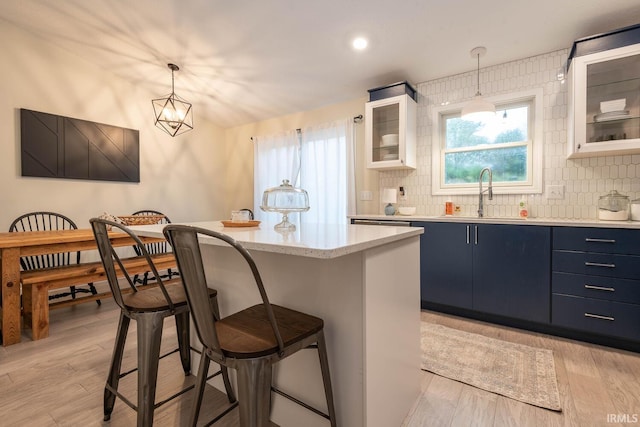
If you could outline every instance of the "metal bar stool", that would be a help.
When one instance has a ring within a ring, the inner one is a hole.
[[[211,230],[180,225],[169,225],[164,228],[164,234],[173,247],[197,333],[204,348],[199,368],[191,425],[195,427],[198,417],[210,360],[237,371],[240,417],[240,426],[263,427],[269,425],[271,390],[328,419],[332,427],[337,426],[322,319],[277,305],[270,304],[262,280],[255,263],[248,251],[231,237]],[[248,264],[263,302],[220,319],[210,304],[205,303],[208,289],[197,235],[208,236],[222,241],[238,251]],[[272,365],[304,348],[316,348],[318,351],[328,412],[324,413],[272,387]]]
[[[141,240],[125,226],[112,221],[94,218],[90,222],[94,233],[109,285],[115,301],[121,309],[118,329],[104,394],[104,420],[108,421],[114,408],[116,396],[137,412],[137,426],[142,427],[152,426],[154,409],[193,388],[189,386],[161,402],[155,403],[156,388],[159,360],[179,350],[182,366],[186,376],[191,374],[191,360],[189,310],[183,287],[178,279],[163,282],[147,250]],[[126,270],[121,259],[112,246],[107,231],[108,227],[124,232],[130,236],[147,262],[149,269],[157,279],[156,285],[145,289],[138,289],[131,276]],[[137,322],[137,368],[121,374],[121,367],[129,324],[132,319]],[[160,350],[164,317],[175,316],[179,348],[161,356]],[[118,391],[119,380],[123,377],[137,371],[138,378],[137,405],[132,403]],[[211,376],[222,374],[229,401],[232,405],[223,412],[228,412],[237,405],[235,395],[231,387],[226,366]],[[218,313],[216,291],[210,288],[204,296],[204,300],[214,313]],[[122,293],[119,285],[117,269],[126,280],[132,292]]]

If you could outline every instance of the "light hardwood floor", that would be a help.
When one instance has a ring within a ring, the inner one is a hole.
[[[27,332],[23,334],[23,342],[7,347],[0,347],[0,426],[104,426],[119,427],[136,425],[136,413],[119,399],[109,422],[104,422],[102,404],[104,386],[109,365],[118,321],[119,309],[113,300],[103,300],[102,307],[89,303],[51,311],[50,337],[32,342]],[[185,377],[178,354],[175,353],[161,360],[156,402],[166,398],[195,381],[193,376]],[[156,409],[154,416],[154,426],[188,426],[191,406],[192,391]],[[204,425],[228,405],[225,395],[208,386],[201,412],[199,425]],[[123,371],[136,367],[136,325],[132,320],[127,340],[127,345],[123,362]],[[177,347],[175,323],[173,317],[165,320],[161,355]],[[132,374],[121,380],[119,388],[131,401],[136,402],[136,375]],[[239,426],[237,408],[214,425],[224,427]]]
[[[466,426],[536,426],[568,426],[583,427],[640,425],[640,421],[624,423],[607,422],[607,414],[640,415],[640,354],[633,353],[431,312],[422,312],[424,320],[496,338],[553,350],[563,413],[557,413],[518,402],[425,372],[421,373],[424,393],[406,424],[411,427]],[[22,343],[8,347],[0,347],[0,426],[110,426],[115,427],[135,425],[135,412],[118,400],[110,422],[102,421],[102,394],[117,324],[118,309],[112,300],[106,300],[100,309],[93,303],[52,311],[50,338],[33,342],[25,333]],[[158,400],[165,397],[194,378],[184,378],[177,355],[162,360],[160,367]],[[155,426],[181,426],[187,424],[192,392],[159,408],[155,415]],[[221,411],[226,402],[223,394],[208,388],[201,418],[203,422]],[[135,324],[133,321],[123,366],[131,368],[135,365]],[[163,349],[173,348],[176,342],[174,322],[169,320],[165,323]],[[135,396],[135,374],[122,380],[121,388],[132,400]],[[238,426],[237,409],[215,426]]]
[[[423,395],[407,423],[407,427],[430,426],[476,426],[480,427],[499,426],[527,427],[558,426],[573,427],[626,426],[640,425],[640,354],[477,321],[433,312],[422,311],[423,320],[507,341],[553,350],[560,397],[563,410],[559,413],[529,405],[423,371]],[[629,422],[620,423],[608,414],[615,414],[619,421],[625,419]]]

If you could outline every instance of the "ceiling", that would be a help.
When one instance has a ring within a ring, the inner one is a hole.
[[[4,0],[0,9],[0,19],[16,25],[82,57],[159,96],[170,92],[170,71],[165,64],[172,62],[180,66],[175,85],[177,94],[193,103],[197,113],[226,128],[367,96],[367,89],[405,80],[414,84],[475,69],[477,61],[468,54],[474,46],[486,46],[489,52],[480,60],[483,67],[570,47],[573,40],[640,22],[639,0],[357,0],[76,0]],[[370,41],[367,51],[357,52],[351,49],[350,42],[355,35],[365,35]]]

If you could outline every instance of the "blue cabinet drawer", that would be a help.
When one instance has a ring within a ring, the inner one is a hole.
[[[564,272],[589,275],[612,277],[640,280],[640,256],[583,252],[559,250],[554,250],[552,257],[552,271]]]
[[[582,331],[637,341],[640,340],[640,306],[636,305],[567,295],[552,294],[552,324],[559,326]]]
[[[552,292],[555,293],[572,295],[634,304],[640,304],[640,280],[633,280],[568,273],[558,272],[552,272]]]
[[[608,253],[640,255],[640,230],[634,229],[616,229],[580,227],[554,227],[553,232],[553,250],[564,250]]]

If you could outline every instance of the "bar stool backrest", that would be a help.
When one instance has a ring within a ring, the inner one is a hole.
[[[265,308],[278,345],[278,354],[283,355],[284,344],[260,275],[254,260],[248,251],[231,237],[215,231],[197,227],[170,224],[163,229],[165,236],[172,246],[181,275],[187,299],[199,339],[208,350],[223,361],[225,357],[221,352],[215,326],[216,316],[207,298],[207,282],[198,239],[199,235],[220,240],[232,247],[245,259],[251,271]]]
[[[113,247],[109,238],[107,227],[124,232],[132,238],[141,254],[145,258],[149,268],[157,278],[157,284],[161,289],[164,296],[171,311],[174,311],[174,305],[163,283],[152,259],[143,242],[127,227],[116,222],[97,218],[92,218],[90,221],[104,268],[107,279],[115,301],[124,312],[130,313],[124,303],[116,269],[116,263],[132,291],[137,292],[138,290],[131,276],[127,271],[123,264],[121,259]],[[206,300],[210,298],[207,295]]]

